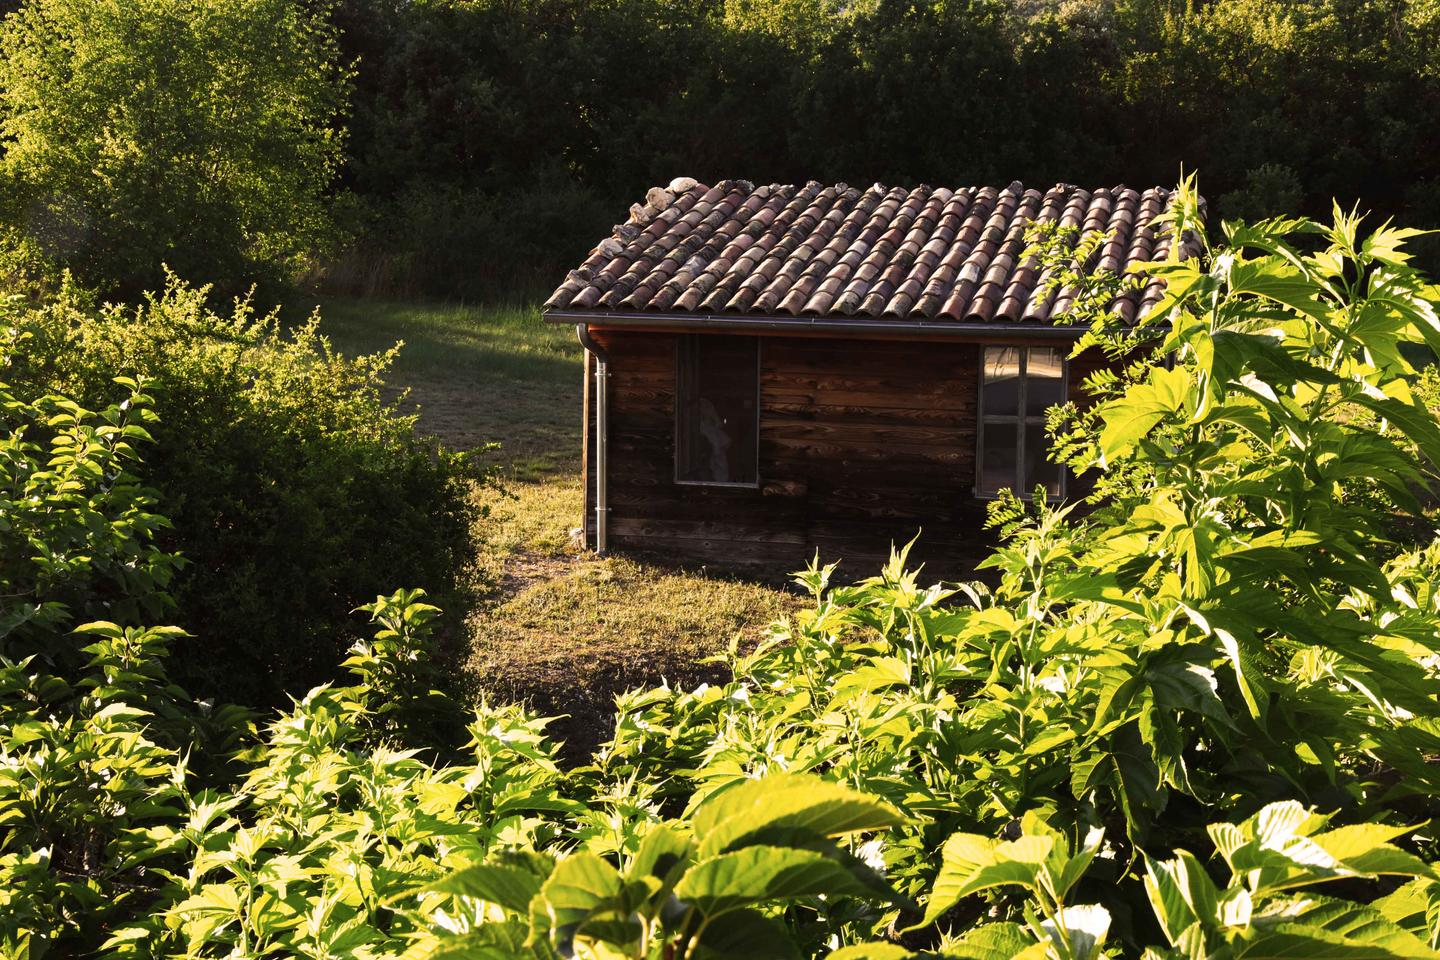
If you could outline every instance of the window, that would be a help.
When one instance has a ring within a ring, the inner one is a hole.
[[[677,361],[676,481],[683,483],[758,486],[759,345],[756,337],[708,335],[686,335],[679,339]]]
[[[993,495],[1007,487],[1026,497],[1040,484],[1051,497],[1063,495],[1064,470],[1047,458],[1047,439],[1044,429],[1046,409],[1063,402],[1066,396],[1066,358],[1060,350],[1047,347],[983,347],[977,482],[977,493],[982,496]]]

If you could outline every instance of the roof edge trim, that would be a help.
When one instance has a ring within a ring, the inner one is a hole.
[[[921,335],[960,339],[1004,335],[1035,339],[1075,340],[1090,328],[1082,325],[1052,325],[1035,322],[987,322],[891,320],[760,315],[721,315],[711,314],[550,309],[541,311],[545,322],[570,324],[581,323],[607,327],[669,327],[723,331],[765,331],[781,333],[805,332],[847,334],[852,336]]]

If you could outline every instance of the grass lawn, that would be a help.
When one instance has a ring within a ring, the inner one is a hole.
[[[527,477],[578,469],[582,380],[581,349],[570,327],[542,323],[535,309],[521,306],[466,307],[329,299],[320,301],[323,331],[346,353],[376,352],[402,341],[403,347],[393,372],[396,386],[406,388],[420,408],[421,429],[437,436],[454,449],[474,449],[489,443],[500,443],[500,449],[482,458],[503,467],[507,475]]]
[[[466,307],[328,299],[319,301],[323,330],[344,353],[374,352],[402,340],[405,345],[391,377],[397,392],[408,391],[402,403],[419,404],[420,428],[458,450],[500,446],[477,454],[497,471],[498,483],[476,490],[490,512],[480,531],[475,604],[466,625],[466,672],[477,693],[528,701],[545,714],[566,716],[554,729],[581,750],[605,737],[615,692],[660,682],[693,683],[714,677],[716,668],[698,662],[726,648],[734,636],[753,642],[769,622],[797,606],[796,596],[770,586],[614,556],[598,557],[574,549],[569,531],[579,525],[582,504],[579,462],[582,353],[570,327],[544,324],[533,306]]]

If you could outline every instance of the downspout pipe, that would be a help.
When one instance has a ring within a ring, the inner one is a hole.
[[[576,334],[581,346],[596,359],[595,391],[596,419],[595,472],[595,549],[597,554],[606,554],[608,537],[608,395],[609,359],[607,351],[594,340],[590,333],[587,323],[576,323]]]

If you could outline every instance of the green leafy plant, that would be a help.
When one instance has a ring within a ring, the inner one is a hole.
[[[134,866],[151,855],[146,831],[174,816],[184,767],[176,745],[205,740],[156,665],[180,631],[80,619],[102,615],[130,621],[170,606],[164,589],[180,560],[155,548],[153,538],[166,522],[154,512],[155,499],[132,472],[154,416],[142,381],[118,378],[122,400],[97,413],[56,395],[25,401],[0,384],[0,666],[0,890],[0,943],[11,956],[42,956],[50,946],[78,936],[94,943],[105,919],[146,903],[147,885],[133,883]]]
[[[430,904],[422,909],[449,921],[455,932],[415,949],[420,956],[448,956],[693,958],[796,957],[800,955],[783,925],[773,916],[773,908],[848,897],[885,901],[898,897],[872,868],[839,845],[834,838],[896,826],[903,818],[888,806],[840,785],[798,775],[772,775],[711,796],[689,820],[654,823],[644,830],[622,871],[595,853],[577,852],[556,860],[524,851],[505,851],[492,862],[466,867],[417,891]],[[456,899],[460,904],[437,914],[436,901]],[[490,915],[487,906],[502,910],[503,920]]]
[[[1095,377],[1098,405],[1057,412],[1071,467],[1098,476],[1095,500],[1083,516],[1072,506],[1001,504],[1008,537],[986,563],[993,586],[922,587],[899,554],[881,576],[854,586],[831,586],[829,568],[814,567],[801,578],[818,602],[752,655],[736,659],[734,684],[688,692],[650,692],[622,702],[615,743],[599,759],[608,770],[658,778],[665,770],[692,769],[698,793],[771,767],[822,770],[887,799],[923,826],[886,844],[888,875],[917,900],[934,876],[935,851],[952,831],[998,838],[1038,812],[1074,845],[1090,827],[1103,828],[1113,850],[1081,881],[1114,916],[1136,915],[1145,902],[1131,869],[1148,851],[1203,846],[1206,809],[1252,815],[1269,803],[1296,800],[1338,811],[1343,823],[1420,821],[1434,815],[1437,623],[1433,618],[1433,547],[1395,542],[1396,516],[1409,511],[1428,532],[1417,494],[1431,481],[1436,455],[1434,418],[1413,394],[1420,377],[1399,344],[1436,342],[1436,292],[1409,266],[1402,244],[1413,233],[1385,226],[1364,237],[1357,218],[1338,212],[1333,224],[1287,221],[1227,225],[1229,244],[1194,261],[1151,265],[1167,282],[1167,296],[1143,322],[1158,338],[1129,341],[1130,366]],[[1004,922],[1023,921],[1024,903],[987,893]],[[1101,298],[1095,320],[1098,338],[1119,323]],[[1199,224],[1194,202],[1172,226],[1184,230]],[[1135,944],[1141,931],[1115,933]]]
[[[1435,927],[1417,917],[1435,880],[1435,868],[1388,842],[1409,832],[1409,828],[1362,824],[1326,830],[1328,819],[1290,801],[1269,805],[1243,823],[1211,824],[1208,835],[1232,872],[1228,885],[1218,886],[1202,862],[1184,850],[1163,861],[1145,860],[1144,888],[1170,948],[1145,948],[1146,960],[1296,956],[1325,957],[1422,958],[1440,956],[1434,948]],[[1067,839],[1036,817],[1026,817],[1018,837],[1005,842],[970,834],[957,834],[948,841],[924,922],[931,922],[966,897],[996,887],[1019,887],[1028,895],[1025,924],[1003,923],[978,925],[929,956],[959,958],[1003,956],[1039,960],[1090,960],[1114,954],[1105,946],[1112,918],[1099,904],[1066,905],[1067,896],[1101,850],[1103,831],[1093,827],[1073,856]],[[1319,894],[1307,889],[1336,881],[1372,880],[1382,877],[1414,878],[1408,886],[1368,904]],[[834,960],[878,960],[922,956],[883,944],[865,944],[835,952]]]
[[[996,509],[1004,540],[987,562],[990,584],[925,585],[900,549],[875,578],[843,585],[818,560],[797,577],[814,602],[731,663],[726,684],[635,691],[618,699],[615,735],[586,765],[563,767],[544,718],[481,702],[457,750],[427,663],[437,611],[418,590],[383,594],[368,605],[375,636],[350,648],[346,685],[321,684],[262,725],[243,712],[189,700],[166,674],[180,631],[149,625],[175,560],[156,546],[165,529],[139,479],[138,447],[163,436],[143,382],[120,383],[130,405],[95,415],[71,400],[5,398],[4,491],[22,522],[0,527],[6,593],[23,613],[0,638],[0,942],[16,956],[214,957],[313,956],[680,958],[733,957],[952,958],[1431,957],[1440,946],[1436,768],[1440,741],[1440,548],[1425,510],[1440,434],[1409,345],[1440,345],[1437,291],[1408,265],[1405,232],[1338,212],[1333,220],[1227,224],[1227,241],[1192,261],[1150,265],[1168,284],[1142,338],[1115,338],[1130,364],[1095,378],[1096,405],[1053,413],[1071,467],[1099,477],[1088,509],[1009,499]],[[1092,298],[1098,338],[1117,322],[1104,297]],[[1198,227],[1193,203],[1168,228]]]
[[[155,512],[155,493],[142,487],[128,469],[135,456],[134,442],[148,441],[147,425],[153,423],[152,399],[141,381],[121,377],[115,382],[128,393],[124,400],[96,414],[61,396],[47,395],[32,403],[19,400],[7,390],[0,391],[0,466],[5,470],[0,505],[0,594],[6,600],[0,618],[0,639],[19,638],[119,606],[121,616],[161,612],[169,602],[164,590],[181,561],[154,548],[150,537],[169,522]],[[12,330],[17,345],[28,337]],[[106,523],[104,536],[97,536],[96,525]]]

